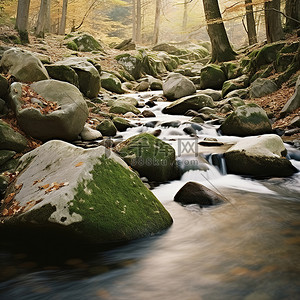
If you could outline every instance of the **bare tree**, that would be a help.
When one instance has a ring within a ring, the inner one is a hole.
[[[63,0],[63,2],[61,18],[59,26],[59,32],[58,32],[60,35],[64,35],[65,33],[66,26],[67,12],[68,0]]]
[[[136,41],[136,0],[132,0],[132,39],[135,43]]]
[[[284,38],[284,34],[282,26],[280,8],[280,0],[270,0],[272,1],[265,2],[264,6],[265,14],[265,21],[266,31],[267,41],[268,43],[272,43],[280,40]]]
[[[23,43],[27,43],[29,42],[28,33],[28,20],[29,14],[30,0],[19,0],[18,3],[17,11],[16,24],[16,28],[20,36],[21,42]]]
[[[257,43],[257,37],[256,28],[253,10],[253,5],[252,0],[245,0],[246,11],[247,29],[247,33],[249,42],[249,46],[250,45]]]
[[[156,7],[155,20],[154,29],[154,33],[153,35],[154,39],[153,41],[154,45],[158,43],[159,36],[160,22],[161,5],[161,0],[156,0]]]
[[[142,15],[141,4],[141,0],[136,0],[137,7],[136,16],[136,41],[137,43],[141,43],[142,37],[141,33],[142,21]]]
[[[35,35],[38,37],[40,37],[44,38],[45,32],[46,30],[47,32],[47,26],[49,31],[50,15],[50,0],[41,0],[40,8],[37,22],[35,31]]]
[[[229,42],[228,38],[220,12],[219,5],[217,0],[203,0],[203,2],[208,33],[211,41],[212,47],[212,57],[211,62],[220,62],[229,61],[235,59],[236,54],[233,50]]]

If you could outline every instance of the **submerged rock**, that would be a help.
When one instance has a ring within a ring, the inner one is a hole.
[[[250,175],[260,177],[269,177],[271,176],[284,177],[293,175],[297,170],[285,156],[287,151],[280,137],[276,135],[270,134],[269,135],[265,135],[253,137],[248,137],[243,139],[226,151],[224,155],[228,173],[240,175]]]
[[[188,182],[177,192],[174,198],[174,201],[179,202],[183,204],[197,204],[201,206],[204,205],[213,205],[221,203],[226,201],[225,197],[224,197],[217,193],[211,190],[199,183],[193,182]]]
[[[127,241],[154,234],[169,227],[172,223],[172,218],[152,193],[145,187],[143,183],[116,154],[101,146],[93,149],[82,149],[61,141],[51,141],[28,153],[22,157],[18,168],[19,174],[14,183],[9,186],[5,199],[1,206],[0,213],[1,228],[9,230],[14,229],[30,236],[37,232],[42,232],[43,235],[54,234],[55,239],[59,236],[63,236],[67,239],[76,239],[80,242],[105,243]]]
[[[138,171],[140,175],[146,177],[151,181],[164,182],[173,179],[177,177],[177,168],[175,158],[175,151],[172,146],[150,134],[146,133],[143,133],[132,137],[125,141],[117,145],[116,150],[125,161],[134,169]]]

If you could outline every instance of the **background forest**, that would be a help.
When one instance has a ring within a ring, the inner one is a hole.
[[[141,40],[143,44],[147,44],[152,43],[155,19],[155,13],[157,2],[160,2],[159,19],[159,24],[160,32],[158,40],[160,42],[172,41],[199,40],[209,40],[206,29],[206,23],[202,1],[198,0],[141,0]],[[107,43],[113,42],[117,42],[132,36],[133,25],[133,10],[136,0],[69,0],[67,9],[66,28],[65,32],[69,33],[74,26],[78,30],[87,32]],[[245,1],[227,0],[218,1],[229,39],[234,46],[242,46],[247,44],[247,34],[245,29],[246,17]],[[15,22],[18,0],[1,0],[1,23],[14,26]],[[253,0],[254,15],[258,37],[258,41],[265,39],[263,0]],[[60,25],[62,12],[63,0],[52,0],[50,9],[51,13],[51,23],[48,30],[52,33],[58,33]],[[41,0],[31,0],[29,14],[29,28],[33,31],[37,23],[41,2]],[[284,1],[282,1],[282,7],[281,11],[284,11]],[[286,19],[282,14],[282,20]]]

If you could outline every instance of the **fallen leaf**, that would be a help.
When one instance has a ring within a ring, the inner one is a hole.
[[[17,193],[13,193],[9,194],[4,200],[4,203],[8,203],[12,201],[14,198],[16,194]]]
[[[45,185],[37,187],[42,190],[42,189],[46,189],[51,185],[47,184]]]
[[[3,216],[7,216],[8,215],[8,211],[5,207],[5,209],[3,209],[2,214]]]
[[[76,164],[75,167],[78,167],[83,165],[83,162],[80,162]]]

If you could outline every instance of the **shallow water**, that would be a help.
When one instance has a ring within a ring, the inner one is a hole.
[[[289,178],[273,178],[266,180],[257,180],[234,175],[222,175],[219,168],[209,165],[203,168],[199,155],[192,155],[192,151],[180,157],[184,162],[197,160],[196,168],[185,172],[182,179],[158,186],[153,191],[173,217],[174,223],[169,230],[159,235],[107,249],[74,247],[72,251],[59,245],[31,247],[27,245],[13,245],[1,240],[0,253],[0,299],[82,299],[145,300],[149,299],[186,300],[243,299],[247,300],[272,299],[300,299],[300,177],[299,173]],[[173,201],[174,195],[185,183],[192,180],[201,183],[225,196],[229,200],[224,204],[208,208],[201,208],[196,205],[183,206]],[[292,163],[300,170],[299,152],[291,148]],[[171,143],[176,142],[176,136],[171,136],[167,129],[163,129],[164,139]],[[217,135],[214,127],[199,133],[199,137]],[[126,132],[125,137],[135,134],[141,127]],[[164,119],[176,121],[176,116],[160,116]],[[229,137],[217,137],[229,141]],[[187,117],[181,117],[184,122]]]

